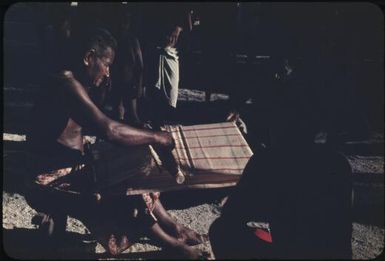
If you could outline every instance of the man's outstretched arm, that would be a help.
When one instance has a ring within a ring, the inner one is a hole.
[[[71,71],[64,71],[62,76],[65,83],[62,87],[63,98],[70,108],[71,116],[75,121],[83,127],[87,127],[92,130],[95,130],[96,133],[101,136],[112,142],[125,145],[132,145],[155,144],[171,147],[174,147],[174,142],[170,134],[166,132],[156,132],[148,130],[137,129],[113,120],[106,116],[94,103],[89,96],[85,88],[73,75]]]

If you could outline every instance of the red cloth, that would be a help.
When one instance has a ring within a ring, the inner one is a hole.
[[[261,228],[256,228],[254,232],[255,235],[262,240],[263,240],[269,243],[272,243],[272,238],[271,233]]]

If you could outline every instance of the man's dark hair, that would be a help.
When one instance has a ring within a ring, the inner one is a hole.
[[[117,47],[117,42],[113,35],[107,30],[103,28],[95,28],[91,29],[85,29],[77,31],[73,38],[72,45],[74,52],[74,65],[79,64],[79,58],[83,57],[87,50],[94,49],[98,56],[102,56],[105,50],[109,47],[115,51]]]
[[[113,49],[114,50],[116,50],[117,46],[117,44],[116,40],[112,35],[110,32],[105,29],[101,28],[97,28],[95,29],[90,31],[86,37],[84,44],[83,51],[84,52],[90,49],[95,49],[97,55],[102,55],[105,50],[109,47]]]

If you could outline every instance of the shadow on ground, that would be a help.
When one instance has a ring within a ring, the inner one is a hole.
[[[78,233],[68,232],[66,242],[61,242],[60,245],[62,249],[60,253],[54,250],[53,244],[52,240],[44,239],[37,229],[13,228],[15,229],[3,229],[3,245],[5,253],[8,256],[15,259],[55,259],[60,258],[64,259],[77,257],[80,258],[85,258],[87,257],[92,258],[91,251],[95,249],[95,244],[87,244],[82,241],[86,239],[84,235]]]
[[[90,239],[88,235],[71,232],[66,232],[66,240],[59,243],[48,240],[41,235],[38,229],[15,228],[13,229],[3,229],[3,248],[5,255],[13,259],[62,259],[85,260],[108,259],[112,258],[116,259],[145,260],[162,259],[166,260],[175,259],[175,254],[168,251],[162,250],[139,252],[135,252],[123,253],[119,255],[113,256],[105,252],[103,253],[95,253],[96,243]],[[154,242],[149,240],[145,241],[142,240],[136,243],[149,243],[154,245],[158,245]]]

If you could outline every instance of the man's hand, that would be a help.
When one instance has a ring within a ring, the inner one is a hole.
[[[228,115],[226,119],[226,121],[233,122],[235,122],[238,127],[243,134],[247,134],[247,129],[246,125],[240,117],[240,116],[239,112],[235,111],[231,111]]]
[[[238,121],[239,117],[239,113],[236,111],[231,111],[226,118],[226,121],[231,121],[229,122],[234,121]]]
[[[156,132],[156,138],[157,144],[167,147],[170,149],[173,149],[175,146],[175,142],[170,133],[163,131],[159,131],[161,132]]]

